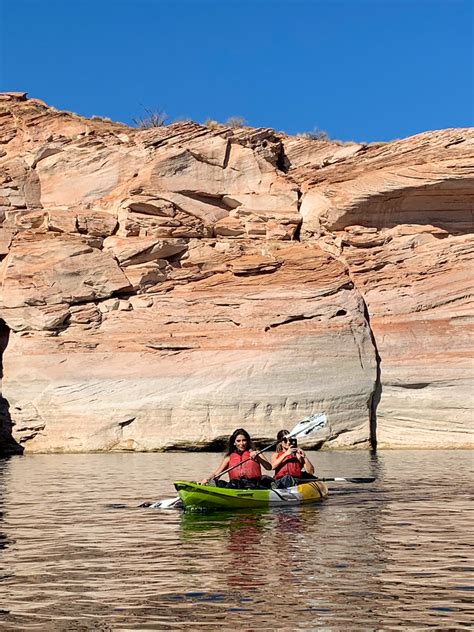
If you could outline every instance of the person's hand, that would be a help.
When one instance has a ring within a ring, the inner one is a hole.
[[[254,460],[255,460],[256,456],[257,456],[258,452],[254,450],[251,450],[249,453],[250,458]]]
[[[298,456],[304,461],[306,458],[305,452],[302,449],[298,449]]]
[[[205,478],[207,479],[202,479],[204,480],[200,481],[200,484],[205,485],[207,485],[209,481],[209,479]]]

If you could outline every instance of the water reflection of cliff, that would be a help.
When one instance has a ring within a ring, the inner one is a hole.
[[[473,514],[469,509],[472,501],[470,490],[465,481],[472,481],[474,459],[461,452],[435,451],[399,451],[385,452],[379,461],[379,467],[383,472],[383,491],[376,494],[378,517],[372,537],[383,552],[385,564],[379,566],[378,579],[381,588],[375,599],[373,611],[376,617],[388,626],[392,624],[412,629],[431,627],[438,629],[472,629],[472,534]]]
[[[137,508],[135,500],[157,488],[160,494],[167,488],[160,475],[172,467],[184,470],[190,455],[42,455],[0,460],[0,513],[0,583],[0,629],[10,623],[10,629],[102,629],[105,620],[113,629],[196,629],[202,625],[211,629],[357,630],[404,629],[469,629],[472,553],[468,490],[472,475],[472,459],[465,452],[384,452],[370,463],[368,453],[319,454],[317,463],[322,474],[359,475],[377,474],[377,481],[371,485],[331,484],[330,500],[320,505],[297,508],[199,515]],[[119,507],[110,507],[110,499],[124,501]]]
[[[204,551],[197,571],[200,576],[215,575],[215,566],[219,565],[220,587],[226,602],[232,600],[237,611],[236,625],[246,625],[246,614],[250,608],[254,612],[259,601],[268,612],[260,612],[258,618],[266,624],[291,628],[327,624],[333,613],[344,611],[348,621],[367,620],[369,605],[361,594],[377,594],[380,590],[378,574],[384,563],[383,551],[373,537],[373,507],[357,512],[358,519],[354,522],[354,506],[349,505],[347,511],[341,510],[341,506],[332,507],[330,501],[322,505],[274,510],[243,515],[221,516],[184,514],[181,519],[182,539],[194,540]],[[347,586],[358,587],[347,593]],[[334,574],[339,575],[339,581],[334,582]],[[333,537],[338,529],[341,537]]]
[[[7,535],[5,525],[5,506],[6,484],[6,480],[8,476],[10,464],[8,459],[4,458],[0,458],[0,583],[13,575],[8,568],[2,563],[2,554],[4,550],[10,546],[13,542]]]

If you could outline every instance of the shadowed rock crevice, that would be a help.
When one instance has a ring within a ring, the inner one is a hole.
[[[379,353],[375,336],[370,323],[370,315],[366,303],[362,297],[364,309],[364,315],[368,325],[373,346],[375,351],[376,367],[375,387],[368,404],[369,408],[370,424],[370,441],[372,449],[376,451],[377,445],[377,409],[382,396],[382,385],[381,366],[382,360]]]
[[[291,167],[291,164],[286,154],[284,149],[284,145],[282,144],[277,158],[276,165],[277,168],[284,173],[288,173]]]
[[[228,444],[228,439],[224,438],[217,438],[209,442],[199,443],[195,445],[191,446],[186,442],[177,442],[172,445],[167,446],[164,450],[164,452],[170,451],[173,452],[179,451],[192,452],[207,452],[220,453],[224,452]]]
[[[23,451],[23,447],[15,441],[12,435],[12,428],[13,424],[11,419],[9,402],[5,399],[0,390],[0,457],[16,454],[21,454]],[[0,319],[0,389],[1,387],[1,382],[4,376],[3,371],[3,354],[7,347],[9,339],[10,331],[8,327],[4,321]]]
[[[297,209],[299,214],[301,218],[301,220],[297,225],[292,238],[295,241],[301,241],[301,233],[303,222],[303,218],[301,215],[301,204],[303,195],[301,190],[299,188],[297,191]]]
[[[205,193],[201,193],[197,191],[180,190],[178,193],[197,202],[202,202],[207,205],[214,206],[219,209],[227,211],[229,207],[222,201],[223,195],[210,195]]]
[[[284,325],[300,321],[316,319],[321,317],[321,314],[307,314],[309,315],[301,314],[289,316],[279,321],[274,322],[269,325],[265,327],[265,331],[268,331],[272,329],[275,329]]]

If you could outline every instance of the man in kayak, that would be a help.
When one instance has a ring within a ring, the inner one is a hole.
[[[262,476],[261,466],[270,471],[272,467],[268,460],[254,449],[249,433],[244,428],[239,428],[233,432],[229,439],[228,447],[224,458],[219,466],[203,484],[206,484],[211,481],[217,486],[224,486],[232,488],[259,488],[257,487],[269,488],[274,480],[267,476]],[[216,479],[214,482],[213,479],[228,469],[229,483]]]
[[[289,431],[285,429],[278,431],[277,438],[278,443],[271,462],[272,468],[275,470],[274,477],[279,487],[291,487],[298,484],[299,479],[314,478],[315,472],[315,468],[303,450],[297,447],[297,440],[289,436]]]

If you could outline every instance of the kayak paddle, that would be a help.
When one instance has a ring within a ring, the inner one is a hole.
[[[159,508],[162,509],[180,509],[184,507],[179,497],[173,497],[175,498],[170,498],[148,504],[148,508],[155,509]]]

